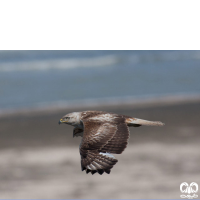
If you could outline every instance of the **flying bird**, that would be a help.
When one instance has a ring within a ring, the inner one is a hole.
[[[164,123],[157,121],[149,121],[141,119],[131,117],[124,115],[115,114],[102,111],[84,111],[82,112],[75,112],[67,114],[60,119],[59,124],[68,124],[74,126],[73,133],[73,137],[81,136],[82,138],[79,148],[81,159],[81,165],[82,171],[86,169],[86,173],[90,172],[93,174],[97,172],[102,175],[105,171],[108,175],[110,173],[111,169],[118,161],[112,154],[121,154],[127,146],[130,133],[128,127],[138,127],[142,125],[153,126],[163,126]]]

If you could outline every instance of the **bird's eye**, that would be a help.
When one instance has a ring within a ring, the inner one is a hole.
[[[69,117],[64,118],[67,120],[68,120],[71,118]]]

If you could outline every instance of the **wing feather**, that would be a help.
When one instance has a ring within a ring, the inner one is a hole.
[[[82,140],[81,146],[82,148],[91,150],[98,149],[102,148],[113,136],[116,132],[117,131],[117,127],[115,124],[107,123],[93,122],[88,121],[84,122],[84,134]]]
[[[106,173],[110,173],[111,168],[118,162],[110,153],[115,153],[119,154],[123,152],[127,145],[129,137],[129,131],[127,126],[125,122],[125,118],[123,116],[115,115],[113,119],[109,121],[103,121],[98,120],[98,116],[95,116],[96,121],[87,119],[88,120],[82,120],[84,127],[84,132],[82,140],[80,145],[81,163],[82,170],[86,170],[86,174],[90,172],[93,174],[97,172],[100,174]],[[100,119],[102,119],[102,115],[101,117]]]
[[[125,123],[121,123],[117,125],[117,130],[115,134],[112,139],[108,141],[108,142],[102,149],[101,148],[102,152],[107,152],[112,153],[121,154],[127,146],[129,137],[130,136],[128,127],[127,126]]]

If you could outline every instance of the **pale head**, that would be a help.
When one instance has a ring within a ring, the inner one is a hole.
[[[62,123],[68,124],[74,126],[79,126],[81,122],[80,121],[81,116],[81,112],[72,112],[74,113],[70,113],[65,115],[60,119],[59,124],[64,124]]]

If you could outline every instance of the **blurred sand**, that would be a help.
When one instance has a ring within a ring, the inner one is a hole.
[[[149,120],[158,120],[167,124],[163,127],[147,127],[131,128],[131,136],[128,147],[121,155],[114,155],[119,160],[112,170],[110,175],[104,174],[101,176],[97,174],[93,175],[81,172],[79,151],[78,148],[81,138],[72,138],[72,127],[66,125],[58,126],[58,122],[61,117],[72,110],[65,110],[56,112],[42,113],[43,112],[0,117],[0,198],[8,199],[15,198],[21,199],[24,198],[32,199],[43,198],[59,199],[80,198],[84,199],[88,198],[92,199],[115,198],[121,199],[150,198],[174,199],[180,198],[181,193],[179,187],[182,182],[197,182],[200,186],[200,125],[199,121],[200,111],[200,102],[179,104],[152,106],[143,108],[139,107],[124,106],[105,108],[100,108],[97,110],[104,110]],[[200,191],[196,194],[200,196]]]

